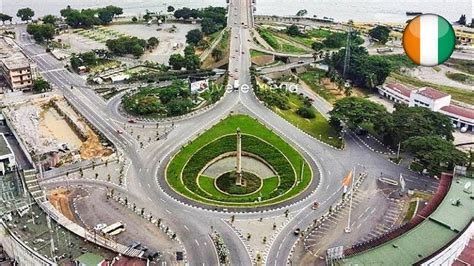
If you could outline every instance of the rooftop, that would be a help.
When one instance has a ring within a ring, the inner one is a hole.
[[[30,62],[26,57],[15,43],[7,38],[0,38],[0,61],[4,64],[7,69],[11,70],[23,68],[26,68],[30,66]]]
[[[464,187],[467,182],[473,182],[474,180],[466,178],[456,178],[452,183],[448,193],[439,206],[431,216],[416,227],[403,235],[371,250],[347,258],[341,263],[347,265],[411,265],[436,252],[451,240],[469,224],[474,214],[474,200],[470,198],[470,194],[464,192]],[[456,206],[451,203],[459,198],[460,204]]]
[[[407,97],[410,97],[412,90],[409,89],[403,85],[398,83],[387,83],[386,86],[387,87],[392,90],[397,92]]]
[[[469,109],[462,107],[454,105],[447,105],[449,106],[442,107],[441,110],[445,112],[453,114],[466,118],[470,119],[474,119],[474,110]]]
[[[416,91],[416,93],[431,99],[435,100],[440,99],[446,97],[451,95],[439,91],[434,89],[430,87],[423,87]]]

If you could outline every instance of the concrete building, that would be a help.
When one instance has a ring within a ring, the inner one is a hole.
[[[20,90],[31,89],[35,76],[35,72],[34,67],[25,55],[21,51],[19,47],[14,43],[14,41],[8,38],[0,38],[0,72],[7,84],[11,91],[16,91]]]
[[[450,117],[455,127],[460,128],[462,132],[469,131],[474,131],[474,110],[451,104],[451,95],[441,92],[429,87],[425,87],[418,89],[410,89],[401,84],[395,83],[387,83],[377,88],[380,95],[396,103],[401,103],[406,104],[411,107],[418,106],[427,108],[433,111],[440,112]]]

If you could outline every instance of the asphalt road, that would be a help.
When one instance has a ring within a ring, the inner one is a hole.
[[[210,248],[212,243],[208,235],[212,228],[220,233],[230,251],[232,265],[252,265],[251,260],[243,243],[238,237],[221,219],[229,218],[231,214],[211,211],[189,206],[175,200],[170,195],[174,196],[168,189],[160,186],[166,164],[170,158],[181,146],[201,132],[210,127],[232,111],[239,111],[250,114],[275,131],[301,152],[309,162],[316,176],[315,183],[305,199],[286,208],[297,215],[280,233],[269,251],[267,265],[282,265],[286,263],[291,248],[296,240],[292,232],[296,228],[305,228],[340,198],[342,191],[341,181],[346,173],[355,166],[358,172],[363,166],[371,178],[378,178],[381,174],[387,178],[398,179],[400,173],[407,177],[407,186],[413,188],[424,188],[426,183],[433,182],[426,177],[417,176],[402,167],[392,164],[378,154],[372,152],[351,135],[345,135],[346,146],[344,151],[334,149],[313,139],[266,108],[257,100],[250,87],[250,48],[252,47],[249,29],[253,26],[250,0],[233,0],[230,4],[228,25],[231,29],[231,57],[228,70],[238,79],[241,86],[239,91],[227,93],[220,102],[210,110],[196,115],[189,119],[185,119],[174,122],[175,127],[166,138],[149,145],[144,149],[140,149],[138,141],[124,130],[121,134],[116,131],[123,125],[123,117],[115,110],[111,110],[115,105],[109,105],[101,98],[89,89],[82,78],[65,70],[62,64],[45,52],[44,48],[33,43],[23,27],[18,27],[19,44],[23,47],[24,52],[34,60],[45,77],[56,86],[81,114],[102,133],[113,142],[120,154],[132,161],[127,177],[127,192],[137,198],[137,205],[146,207],[155,217],[159,217],[175,231],[185,247],[190,265],[217,265],[217,259],[214,249]],[[268,217],[283,213],[282,209],[256,213],[238,214],[238,218],[253,218]],[[320,202],[322,206],[316,211],[312,211],[310,207],[314,201]]]

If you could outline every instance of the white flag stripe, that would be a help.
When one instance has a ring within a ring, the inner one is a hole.
[[[428,65],[433,66],[438,64],[438,17],[434,15],[425,15],[420,17],[420,63],[423,65]]]

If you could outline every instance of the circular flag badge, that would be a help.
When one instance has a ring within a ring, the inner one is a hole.
[[[403,36],[403,46],[406,53],[410,59],[419,65],[426,66],[435,66],[443,63],[450,57],[454,50],[456,41],[455,33],[451,24],[441,16],[433,14],[424,14],[416,17],[409,22],[404,31]]]

